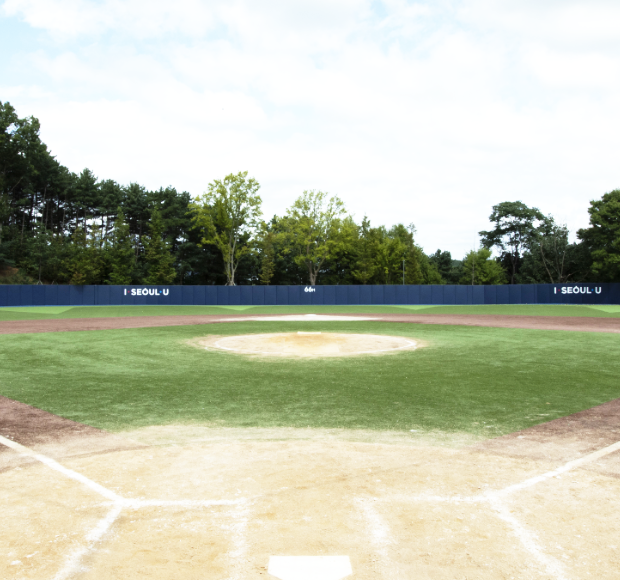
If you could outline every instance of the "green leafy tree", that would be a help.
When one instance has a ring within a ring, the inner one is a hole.
[[[295,254],[289,244],[289,237],[287,227],[287,221],[285,217],[274,216],[269,222],[263,222],[261,226],[258,247],[260,253],[259,260],[261,273],[264,265],[269,268],[273,265],[273,275],[269,280],[269,284],[278,285],[301,284],[306,277],[306,265],[300,266],[295,262]],[[265,249],[269,255],[263,265],[263,253]],[[269,241],[265,238],[269,234]],[[268,247],[272,244],[273,248]]]
[[[173,282],[176,276],[176,272],[174,268],[174,257],[170,251],[169,243],[164,237],[164,225],[160,211],[156,207],[152,212],[149,227],[149,235],[145,237],[145,260],[147,267],[147,275],[144,281],[147,284],[155,285],[162,284],[169,284]]]
[[[506,283],[506,274],[504,270],[498,262],[491,258],[491,251],[487,248],[483,247],[477,251],[473,250],[468,253],[463,262],[463,274],[460,283],[467,285],[498,285]]]
[[[247,179],[247,171],[228,175],[222,180],[216,180],[208,185],[208,191],[194,201],[190,206],[194,227],[198,228],[201,234],[201,245],[213,244],[221,252],[224,263],[227,285],[235,285],[235,274],[241,258],[252,251],[252,236],[259,224],[262,200],[257,193],[261,185],[253,178]]]
[[[97,212],[101,220],[102,236],[102,242],[105,243],[109,238],[114,228],[115,219],[118,215],[118,209],[122,202],[123,191],[120,185],[113,180],[106,180],[100,183],[99,191]]]
[[[65,266],[68,273],[69,283],[73,285],[83,285],[96,284],[100,282],[102,267],[102,253],[100,249],[99,228],[95,226],[91,227],[90,236],[83,227],[79,226],[73,234],[70,255],[66,261]]]
[[[76,218],[78,224],[80,213],[82,218],[82,228],[88,230],[88,220],[95,217],[96,208],[101,204],[101,186],[93,172],[85,168],[75,182],[74,201],[76,208]]]
[[[600,200],[591,201],[588,211],[590,215],[590,227],[578,230],[577,236],[590,248],[592,260],[592,272],[600,281],[616,282],[620,281],[620,190],[614,190],[603,195]]]
[[[398,284],[402,284],[402,259],[405,261],[405,284],[441,284],[441,278],[434,267],[431,265],[419,246],[415,244],[414,237],[416,229],[412,223],[405,227],[403,224],[397,224],[388,231],[388,237],[399,240],[404,249],[404,251],[401,261],[400,267],[394,269],[394,283]]]
[[[356,246],[358,251],[357,258],[352,271],[352,275],[354,279],[362,284],[368,284],[373,278],[379,267],[376,260],[380,239],[377,230],[370,227],[370,221],[365,215],[358,231],[358,238],[356,242]]]
[[[589,253],[585,244],[569,243],[569,233],[566,226],[556,224],[553,218],[549,215],[538,228],[536,234],[528,245],[528,250],[524,255],[519,277],[520,283],[562,283],[570,281],[577,281],[587,278],[590,264]]]
[[[445,280],[441,276],[434,264],[429,259],[419,246],[415,246],[414,251],[416,256],[416,260],[419,265],[419,269],[421,276],[421,282],[407,282],[414,284],[434,284],[438,285],[445,284]]]
[[[0,267],[5,264],[9,264],[10,262],[8,255],[8,249],[3,242],[4,242],[4,230],[3,225],[10,215],[10,203],[8,194],[4,193],[0,189]]]
[[[442,251],[438,249],[435,253],[428,256],[429,261],[436,269],[446,284],[458,284],[462,276],[462,260],[458,260],[452,259],[451,253],[448,251]]]
[[[378,228],[381,236],[380,241],[376,248],[375,262],[377,267],[377,274],[381,284],[397,284],[402,281],[402,274],[405,270],[404,264],[407,251],[405,243],[397,236],[390,236],[384,228]]]
[[[537,235],[537,228],[545,219],[544,215],[536,208],[531,208],[519,201],[514,202],[503,202],[493,207],[493,212],[488,219],[496,225],[493,230],[478,232],[482,239],[482,244],[487,248],[497,247],[500,251],[504,260],[508,263],[510,274],[510,283],[515,284],[523,253],[531,242]]]
[[[123,210],[119,207],[117,211],[117,215],[114,224],[112,246],[109,252],[110,266],[110,273],[108,279],[108,283],[114,285],[124,285],[132,283],[132,277],[135,266],[135,254],[129,227],[125,219]]]
[[[313,190],[304,192],[287,211],[285,222],[288,251],[292,252],[295,263],[306,268],[310,285],[315,285],[322,267],[326,261],[334,258],[347,242],[346,232],[343,227],[343,218],[346,213],[343,202],[336,196],[328,197],[327,193]]]
[[[267,228],[265,223],[263,226],[263,230],[261,234],[260,249],[261,247],[261,265],[259,278],[261,283],[265,285],[269,285],[275,273],[275,242],[276,234]]]
[[[356,246],[358,239],[359,226],[355,222],[351,216],[345,216],[340,223],[339,238],[339,243],[332,254],[325,262],[321,269],[320,277],[321,283],[334,285],[349,284],[354,283],[354,278],[352,272],[356,262],[358,253]]]
[[[442,277],[446,282],[450,283],[450,277],[452,266],[452,262],[451,253],[448,251],[441,251],[439,248],[435,253],[429,255],[429,260],[435,267]]]

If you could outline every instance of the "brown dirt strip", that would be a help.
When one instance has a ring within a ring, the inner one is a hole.
[[[583,411],[477,444],[473,447],[471,451],[557,462],[571,460],[620,441],[620,398]],[[11,399],[0,396],[0,434],[25,446],[43,451],[53,456],[58,456],[57,449],[62,449],[62,456],[97,453],[137,448],[143,445],[96,428],[70,420]],[[0,453],[8,449],[0,444]]]
[[[620,333],[620,318],[527,316],[432,314],[418,315],[414,314],[366,314],[362,316],[379,321],[424,324],[456,325],[485,327],[592,332]],[[163,316],[100,318],[0,321],[0,334],[13,334],[143,328],[208,324],[226,322],[233,322],[238,319],[268,319],[274,317],[267,315],[258,316],[238,315],[196,315],[192,316]],[[341,314],[345,317],[351,314]]]
[[[472,450],[509,457],[535,459],[556,462],[566,462],[591,453],[620,441],[620,398],[607,403],[567,416],[544,423],[494,439],[488,440],[476,445]],[[616,452],[610,457],[612,465],[608,461],[606,467],[602,469],[593,464],[589,469],[616,477],[620,477],[620,453]]]
[[[158,316],[102,318],[54,319],[36,320],[0,321],[0,334],[16,334],[54,332],[126,329],[175,326],[207,324],[221,321],[225,318],[235,319],[234,316],[227,317],[212,315],[204,315],[200,316]]]
[[[620,333],[620,318],[570,317],[538,316],[498,315],[433,314],[418,315],[414,314],[408,315],[388,314],[379,316],[383,321],[425,324],[455,325],[486,327],[546,330],[557,330],[591,332]]]
[[[144,445],[125,439],[100,429],[76,422],[11,399],[0,396],[0,435],[28,447],[55,458],[79,455],[96,454],[143,447]],[[0,461],[0,471],[13,463],[31,462],[27,459],[13,457],[11,461],[5,456]],[[0,454],[7,455],[8,448],[0,444]]]

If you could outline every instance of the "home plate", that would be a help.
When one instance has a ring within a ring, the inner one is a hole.
[[[339,580],[352,574],[351,564],[348,556],[271,556],[269,562],[268,573],[282,580]]]

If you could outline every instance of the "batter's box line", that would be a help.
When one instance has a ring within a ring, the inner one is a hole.
[[[239,498],[232,500],[149,500],[125,498],[97,483],[80,473],[65,467],[54,460],[0,435],[0,443],[12,449],[21,455],[35,459],[57,472],[72,480],[80,483],[92,491],[111,501],[103,505],[112,505],[110,510],[85,537],[85,545],[79,547],[68,555],[61,570],[54,576],[53,580],[65,580],[82,570],[82,561],[104,537],[119,517],[123,509],[138,509],[150,507],[171,507],[194,508],[217,506],[232,506],[247,503],[247,498]]]
[[[245,498],[230,500],[139,500],[125,498],[73,470],[66,468],[54,460],[0,435],[0,442],[20,454],[37,460],[68,478],[78,482],[112,502],[112,510],[86,535],[87,545],[80,548],[70,555],[64,568],[55,576],[53,580],[64,580],[80,569],[81,560],[109,530],[124,508],[161,507],[206,507],[212,505],[233,505],[248,502]],[[511,525],[515,534],[527,550],[546,568],[547,572],[559,580],[566,580],[561,566],[556,560],[545,554],[541,547],[536,543],[534,534],[523,527],[501,500],[505,496],[522,490],[560,475],[612,453],[620,449],[620,441],[604,448],[580,458],[569,462],[556,469],[509,486],[501,490],[491,491],[471,497],[426,495],[408,496],[410,501],[444,502],[451,503],[470,503],[487,502],[501,519]],[[375,501],[381,498],[370,498]]]
[[[512,528],[513,533],[529,553],[546,569],[547,573],[558,580],[567,580],[562,564],[554,558],[546,554],[536,540],[536,534],[524,527],[505,504],[501,501],[511,494],[519,492],[537,484],[560,476],[574,469],[620,450],[620,441],[611,445],[582,457],[568,462],[562,466],[553,470],[499,490],[490,491],[472,496],[444,496],[427,494],[409,495],[392,495],[380,498],[376,497],[356,498],[359,503],[370,503],[399,500],[409,502],[432,503],[467,504],[485,503],[489,505],[495,514]]]

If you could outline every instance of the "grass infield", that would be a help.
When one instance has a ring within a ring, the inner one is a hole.
[[[620,336],[612,334],[428,325],[409,325],[384,322],[303,322],[303,331],[342,332],[401,335],[426,342],[428,346],[415,351],[381,356],[301,360],[248,358],[228,353],[204,351],[184,344],[188,339],[209,334],[236,334],[299,331],[299,322],[240,322],[212,325],[0,336],[0,394],[83,423],[113,431],[175,423],[199,423],[225,427],[300,427],[466,433],[479,438],[493,437],[561,417],[620,397]]]

